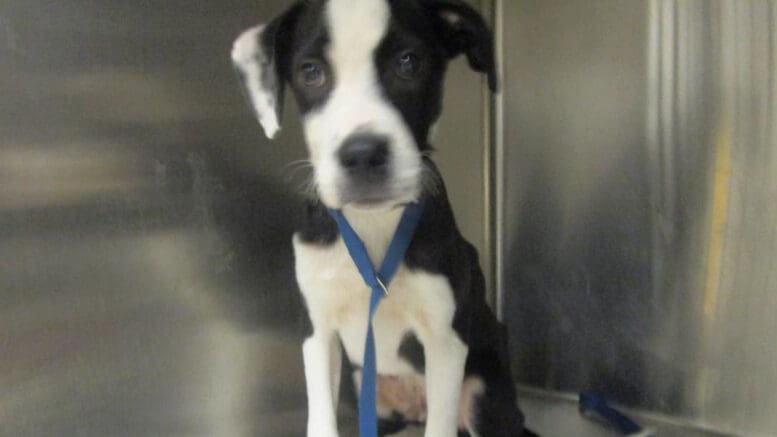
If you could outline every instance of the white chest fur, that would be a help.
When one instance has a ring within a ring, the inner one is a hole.
[[[338,333],[351,361],[361,365],[364,350],[370,290],[364,283],[351,259],[341,238],[331,245],[325,246],[306,244],[296,235],[294,241],[297,280],[305,300],[314,329],[331,330]],[[411,271],[404,263],[388,286],[389,296],[383,299],[375,315],[374,324],[378,372],[382,374],[399,375],[413,372],[412,367],[398,356],[397,351],[404,336],[412,331],[423,345],[428,339],[450,332],[455,308],[453,296],[447,277],[418,270]],[[363,240],[374,263],[382,259],[401,215],[401,210],[386,212],[358,212],[345,210],[345,214],[352,226]]]

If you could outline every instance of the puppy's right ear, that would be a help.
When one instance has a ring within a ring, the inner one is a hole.
[[[283,71],[290,48],[294,26],[302,8],[302,3],[298,2],[286,12],[269,23],[256,26],[245,31],[235,40],[231,54],[232,61],[242,80],[244,90],[267,137],[272,139],[280,129],[284,97],[284,84]]]

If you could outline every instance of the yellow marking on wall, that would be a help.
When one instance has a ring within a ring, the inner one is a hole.
[[[717,136],[712,198],[712,218],[710,227],[709,244],[705,280],[703,303],[703,309],[704,315],[707,320],[711,319],[715,313],[719,288],[726,227],[728,218],[729,191],[731,172],[731,134],[728,122],[725,119]]]

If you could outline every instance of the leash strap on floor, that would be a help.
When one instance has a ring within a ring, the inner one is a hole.
[[[376,382],[377,377],[375,343],[372,322],[374,314],[382,298],[388,294],[388,285],[396,273],[412,240],[414,234],[423,211],[423,203],[412,203],[406,206],[400,221],[378,272],[376,272],[364,244],[340,210],[329,210],[330,214],[336,222],[348,251],[364,281],[371,289],[367,331],[364,351],[361,386],[359,400],[359,427],[360,437],[377,437]]]
[[[614,408],[610,406],[604,398],[598,394],[590,391],[587,391],[580,394],[579,401],[579,410],[585,416],[605,423],[616,429],[625,436],[634,437],[650,437],[654,435],[652,431],[647,429],[643,429],[640,425]]]

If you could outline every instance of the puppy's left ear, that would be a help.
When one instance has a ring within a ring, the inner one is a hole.
[[[280,124],[283,110],[284,90],[283,68],[285,68],[286,56],[290,49],[291,33],[302,6],[302,2],[298,2],[285,13],[265,25],[259,25],[245,31],[235,40],[231,54],[232,62],[240,74],[246,94],[267,137],[272,139],[280,129]]]
[[[432,16],[438,35],[451,58],[463,53],[467,58],[471,67],[475,70],[486,74],[488,78],[488,84],[491,91],[496,92],[498,83],[494,50],[493,36],[481,15],[474,9],[462,0],[426,0],[425,3]]]

